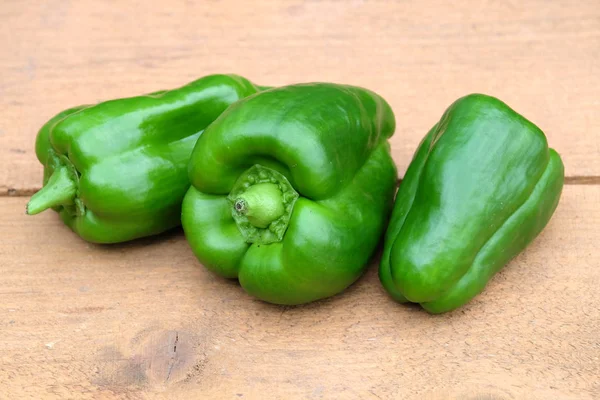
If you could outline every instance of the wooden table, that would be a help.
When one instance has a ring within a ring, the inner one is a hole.
[[[4,0],[0,6],[0,297],[0,398],[131,399],[175,398],[190,399],[600,399],[600,58],[600,4],[598,0],[468,1],[457,2],[352,0],[348,1],[128,1],[112,2],[51,0],[45,1]],[[496,95],[540,126],[563,157],[568,181],[554,218],[536,241],[494,278],[484,293],[458,312],[432,317],[418,308],[394,304],[376,279],[376,260],[362,279],[339,296],[302,307],[278,307],[253,300],[235,283],[218,278],[198,265],[180,231],[132,243],[104,247],[85,243],[69,231],[52,211],[28,218],[23,211],[29,195],[39,189],[42,170],[32,150],[37,129],[53,114],[69,106],[175,87],[203,75],[218,72],[237,72],[259,83],[273,85],[311,81],[331,81],[366,86],[384,95],[396,112],[398,129],[392,140],[394,157],[402,175],[419,140],[453,100],[472,91]]]

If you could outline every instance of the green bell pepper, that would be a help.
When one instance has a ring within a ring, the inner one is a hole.
[[[189,186],[187,175],[187,164],[196,141],[202,131],[231,104],[240,99],[256,92],[260,89],[244,78],[234,75],[210,75],[173,90],[156,92],[151,94],[102,102],[98,104],[76,107],[59,113],[41,128],[36,139],[36,156],[44,166],[43,188],[33,196],[27,206],[27,214],[36,214],[50,208],[58,212],[65,224],[87,241],[101,243],[115,243],[160,233],[180,224],[181,202]]]
[[[267,302],[290,305],[305,303],[337,294],[349,286],[362,274],[382,235],[391,210],[397,175],[387,139],[394,133],[395,123],[393,112],[383,98],[368,90],[351,86],[321,83],[310,83],[271,89],[251,96],[234,104],[207,129],[196,144],[189,165],[189,177],[192,184],[183,201],[182,223],[186,237],[194,253],[204,266],[224,277],[235,278],[248,293]]]
[[[464,305],[483,290],[489,280],[506,264],[519,253],[543,230],[557,206],[563,188],[564,168],[561,159],[555,150],[548,148],[546,137],[540,129],[496,98],[478,94],[473,94],[459,99],[451,105],[422,141],[399,188],[389,226],[385,237],[384,250],[379,272],[381,282],[394,299],[400,302],[415,302],[431,313],[443,313]]]

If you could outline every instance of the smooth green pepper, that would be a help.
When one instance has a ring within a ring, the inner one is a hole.
[[[36,214],[50,208],[58,212],[65,224],[87,241],[101,243],[115,243],[160,233],[180,224],[181,202],[189,186],[187,175],[187,163],[196,141],[204,129],[220,115],[229,105],[240,99],[256,92],[260,89],[244,78],[234,75],[210,75],[173,90],[156,92],[146,95],[107,101],[94,105],[76,107],[59,113],[44,125],[39,132],[36,141],[36,156],[44,166],[44,187],[33,196],[27,206],[27,214]]]
[[[563,185],[564,169],[560,156],[552,149],[548,148],[546,137],[540,129],[496,98],[478,94],[474,94],[459,99],[451,105],[422,141],[400,186],[389,226],[386,233],[384,251],[379,271],[381,282],[394,299],[400,302],[416,302],[431,313],[447,312],[465,304],[482,291],[493,275],[526,247],[545,227],[558,204]]]
[[[294,85],[268,90],[239,101],[222,114],[204,133],[196,144],[189,165],[189,175],[192,185],[183,202],[182,222],[186,237],[198,259],[209,269],[226,278],[238,278],[241,285],[251,295],[268,302],[280,304],[300,304],[335,295],[350,285],[362,274],[382,235],[391,209],[397,174],[387,139],[394,133],[395,121],[391,108],[379,95],[365,89],[342,85],[315,83]]]

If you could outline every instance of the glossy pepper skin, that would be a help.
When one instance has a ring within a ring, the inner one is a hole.
[[[248,293],[267,302],[290,305],[305,303],[337,294],[354,282],[363,272],[382,235],[391,209],[397,174],[387,139],[394,133],[395,121],[391,108],[379,95],[362,88],[326,83],[310,83],[271,89],[246,98],[233,105],[208,128],[196,144],[189,165],[189,175],[192,185],[184,199],[182,214],[182,225],[191,248],[204,266],[224,277],[237,279]]]
[[[54,117],[41,128],[36,139],[36,156],[44,166],[44,187],[33,196],[27,206],[27,214],[36,214],[50,207],[59,213],[65,224],[87,241],[99,243],[117,243],[160,233],[180,224],[181,202],[189,186],[187,164],[196,141],[204,129],[220,115],[229,105],[242,98],[257,92],[260,88],[238,75],[209,75],[176,89],[134,97],[112,100],[65,110]]]
[[[431,313],[443,313],[457,308],[465,304],[482,291],[492,276],[526,247],[545,227],[558,204],[563,185],[564,169],[560,156],[552,149],[548,148],[546,137],[540,129],[496,98],[479,94],[472,94],[457,100],[446,110],[441,119],[423,139],[400,186],[385,239],[384,250],[379,273],[382,284],[394,299],[400,302],[415,302]]]

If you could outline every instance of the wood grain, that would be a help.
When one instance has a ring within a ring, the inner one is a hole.
[[[49,211],[33,218],[23,214],[26,198],[3,198],[0,207],[0,398],[157,399],[239,399],[471,399],[597,399],[600,395],[600,294],[600,277],[598,245],[600,186],[567,186],[557,212],[540,237],[491,281],[485,292],[460,311],[434,317],[417,308],[392,303],[378,282],[375,265],[349,290],[333,298],[300,307],[277,307],[249,298],[236,283],[215,277],[196,262],[180,231],[127,244],[103,247],[84,243],[62,225],[55,213]]]
[[[41,169],[32,150],[37,129],[51,116],[66,107],[174,87],[209,73],[235,72],[261,84],[277,85],[311,81],[330,81],[365,86],[382,94],[394,108],[398,127],[391,146],[402,176],[419,141],[452,100],[475,91],[496,95],[541,127],[564,159],[568,183],[555,216],[541,236],[494,279],[483,294],[458,312],[432,317],[418,308],[393,304],[378,283],[375,264],[352,288],[334,298],[301,307],[276,307],[249,298],[237,284],[214,276],[197,263],[179,229],[159,237],[113,246],[95,246],[77,239],[51,211],[32,218],[24,215],[25,198],[0,197],[0,399],[366,399],[501,400],[600,399],[600,255],[597,249],[600,238],[600,7],[597,0],[464,1],[460,2],[359,0],[167,1],[3,0],[0,9],[0,196],[31,194],[40,187]]]
[[[258,83],[276,85],[310,81],[330,81],[360,85],[373,89],[388,99],[397,115],[398,128],[393,140],[393,153],[402,176],[418,142],[453,100],[472,91],[496,95],[544,129],[551,143],[564,157],[567,175],[579,177],[600,176],[600,99],[600,8],[597,0],[463,1],[458,3],[416,0],[393,2],[380,0],[320,1],[309,0],[244,2],[240,1],[130,1],[110,2],[59,0],[4,0],[0,9],[0,78],[0,194],[30,194],[40,186],[41,169],[34,157],[33,144],[37,130],[48,118],[66,107],[168,88],[172,88],[211,72],[239,72]]]

